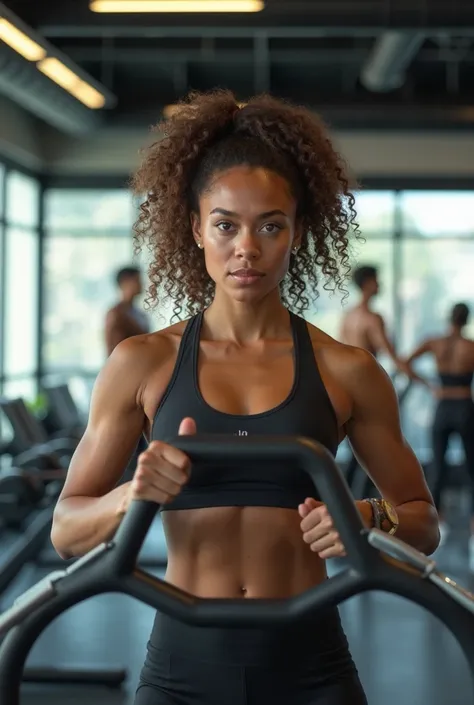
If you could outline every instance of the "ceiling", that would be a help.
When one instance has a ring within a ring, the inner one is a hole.
[[[101,118],[111,125],[136,126],[155,122],[164,106],[172,104],[190,88],[204,90],[219,86],[233,89],[241,100],[265,90],[318,110],[333,127],[344,129],[471,129],[474,125],[474,3],[460,0],[267,0],[264,12],[244,15],[102,15],[90,12],[87,0],[5,0],[8,8],[116,96],[115,107],[102,111]]]

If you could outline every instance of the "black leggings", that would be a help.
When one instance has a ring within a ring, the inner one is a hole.
[[[330,615],[319,621],[284,629],[216,629],[186,625],[158,613],[148,647],[147,656],[136,695],[135,705],[263,705],[267,703],[274,705],[368,705],[350,654],[337,611],[330,609]]]
[[[472,483],[472,512],[474,516],[474,402],[470,399],[449,400],[445,399],[439,402],[436,410],[432,432],[434,476],[432,486],[432,492],[434,501],[438,510],[440,509],[442,493],[447,483],[449,469],[446,460],[446,453],[451,434],[456,433],[460,436],[464,450],[466,467]]]

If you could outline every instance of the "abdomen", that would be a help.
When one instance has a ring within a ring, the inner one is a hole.
[[[270,507],[218,507],[200,509],[169,511],[162,514],[168,548],[168,566],[166,577],[168,581],[190,593],[203,597],[233,598],[237,597],[260,598],[283,598],[298,594],[323,581],[326,576],[324,563],[303,541],[298,512],[294,510]]]

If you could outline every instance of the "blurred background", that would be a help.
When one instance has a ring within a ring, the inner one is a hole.
[[[360,185],[356,206],[365,243],[356,244],[352,262],[377,265],[382,289],[375,303],[399,352],[408,354],[424,337],[443,333],[450,308],[458,300],[474,305],[474,5],[446,0],[358,0],[221,0],[213,5],[205,0],[173,0],[176,4],[134,0],[10,0],[0,4],[0,395],[6,399],[22,398],[41,417],[43,386],[67,384],[82,419],[86,419],[92,384],[105,359],[104,318],[117,297],[115,271],[134,262],[146,272],[146,260],[134,260],[132,230],[137,211],[126,184],[151,136],[149,130],[190,89],[231,88],[241,100],[264,90],[302,104],[321,114]],[[425,388],[413,387],[402,408],[403,431],[423,464],[430,464],[430,430],[435,402]],[[330,334],[337,336],[342,313],[341,297],[323,292],[307,318]],[[165,326],[169,311],[150,314],[152,329]],[[455,440],[450,447],[450,462],[462,463],[462,453]],[[405,693],[406,704],[427,702],[432,689],[412,701]],[[429,360],[418,367],[428,376],[435,374]],[[358,298],[351,288],[347,307]],[[6,439],[10,431],[5,419],[2,426]]]

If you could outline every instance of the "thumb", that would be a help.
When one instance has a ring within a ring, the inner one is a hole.
[[[178,435],[195,435],[197,432],[197,428],[196,423],[193,418],[186,417],[181,421],[178,432]]]

